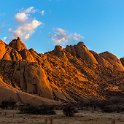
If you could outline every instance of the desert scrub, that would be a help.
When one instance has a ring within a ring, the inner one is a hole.
[[[11,100],[5,100],[1,102],[1,106],[0,107],[3,109],[14,109],[15,106],[16,108],[16,102],[14,100],[10,99]]]
[[[52,115],[56,114],[54,110],[54,107],[45,105],[39,106],[25,105],[19,108],[21,114],[22,113],[35,114],[48,115]]]
[[[64,105],[63,112],[63,114],[66,116],[71,117],[75,116],[73,115],[78,112],[74,106],[70,105],[66,105],[65,107]]]

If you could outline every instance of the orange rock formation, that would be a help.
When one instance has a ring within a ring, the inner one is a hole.
[[[82,101],[86,99],[92,99],[90,98],[99,99],[105,99],[109,97],[109,93],[116,95],[124,93],[124,87],[123,89],[124,81],[124,59],[119,59],[111,53],[107,52],[101,53],[99,54],[95,52],[90,50],[85,46],[83,42],[79,42],[78,44],[73,46],[71,45],[64,48],[60,46],[56,46],[54,50],[43,54],[39,54],[32,49],[28,50],[23,42],[19,38],[12,40],[9,45],[5,44],[4,42],[0,40],[0,94],[3,94],[3,97],[0,97],[0,99],[7,98],[9,96],[4,94],[6,90],[6,94],[15,99],[18,100],[15,95],[15,92],[22,92],[24,97],[27,94],[31,95],[35,94],[34,96],[43,98],[43,97],[48,99],[55,100],[68,101],[75,102]],[[15,91],[12,89],[16,89]]]

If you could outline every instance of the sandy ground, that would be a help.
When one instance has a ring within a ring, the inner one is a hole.
[[[124,124],[124,113],[114,113],[108,114],[110,113],[92,112],[94,113],[88,112],[82,112],[82,111],[75,115],[75,117],[67,117],[63,116],[62,112],[60,111],[56,111],[57,114],[52,116],[35,115],[22,114],[18,114],[18,111],[16,110],[0,110],[0,124]]]

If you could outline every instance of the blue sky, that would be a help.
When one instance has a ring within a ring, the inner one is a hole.
[[[1,0],[0,9],[0,38],[6,40],[7,43],[14,37],[19,33],[29,49],[32,47],[39,52],[46,52],[52,50],[57,43],[63,46],[67,44],[76,44],[79,40],[84,41],[88,48],[93,50],[99,53],[100,52],[109,51],[113,53],[119,57],[124,57],[124,0]],[[20,19],[20,13],[24,15]]]

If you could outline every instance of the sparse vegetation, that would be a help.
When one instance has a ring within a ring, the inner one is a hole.
[[[14,100],[10,99],[11,100],[5,100],[1,102],[1,108],[4,109],[12,109],[16,106],[16,102]]]
[[[19,109],[21,113],[35,114],[40,114],[47,115],[51,115],[56,114],[54,110],[54,107],[45,105],[39,106],[25,105],[19,108]]]
[[[74,116],[75,113],[77,113],[76,107],[73,106],[69,104],[65,106],[64,106],[63,110],[63,114],[66,116],[70,117]]]
[[[78,103],[76,106],[81,110],[96,111],[100,111],[110,113],[114,112],[121,113],[119,112],[124,112],[124,99],[123,98],[119,98],[119,99],[116,97],[111,98],[113,99],[103,100],[88,100]]]

